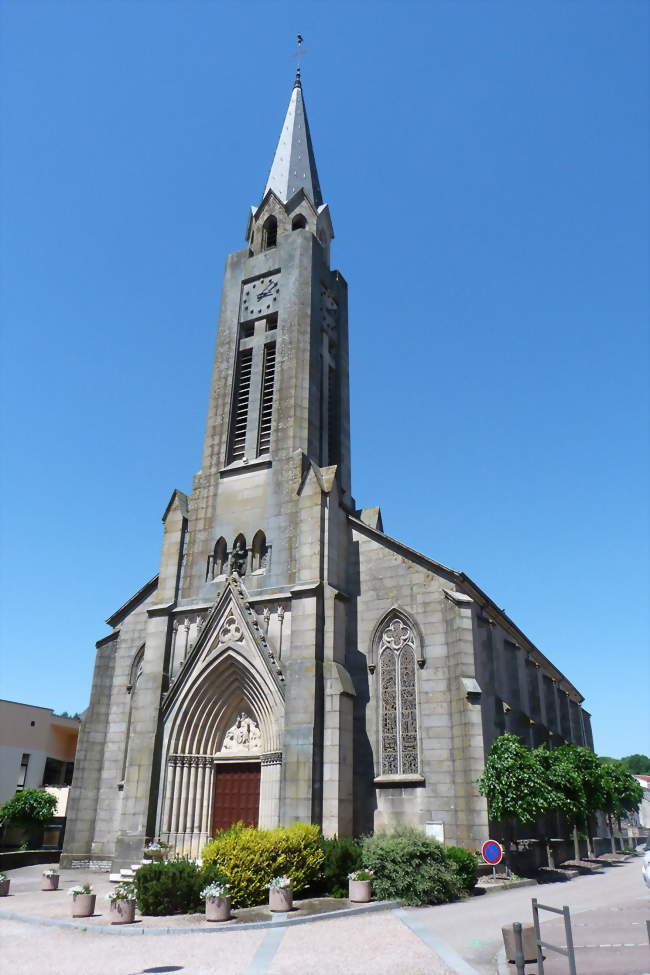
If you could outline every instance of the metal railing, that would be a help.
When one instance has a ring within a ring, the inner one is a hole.
[[[565,905],[560,909],[538,903],[537,899],[533,897],[532,902],[533,922],[535,931],[537,950],[538,975],[544,975],[544,970],[542,949],[545,948],[563,955],[568,958],[570,975],[577,975],[569,907]],[[556,914],[563,915],[565,929],[566,949],[541,940],[539,914],[540,910],[548,911]]]

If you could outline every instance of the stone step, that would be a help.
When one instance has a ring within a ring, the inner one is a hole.
[[[131,869],[134,873],[138,870],[139,870],[142,864],[140,863],[136,864],[131,864]]]
[[[110,873],[109,876],[109,881],[113,883],[117,883],[123,880],[123,878],[120,873]]]
[[[120,874],[123,879],[132,879],[135,875],[133,870],[129,868],[120,868]]]

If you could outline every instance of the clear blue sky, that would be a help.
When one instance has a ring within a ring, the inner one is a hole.
[[[103,620],[158,570],[162,514],[173,488],[189,491],[200,457],[225,254],[242,247],[247,208],[260,199],[290,93],[295,32],[305,35],[304,86],[321,181],[336,227],[333,261],[349,281],[354,491],[359,506],[381,504],[387,533],[470,576],[493,597],[585,695],[601,754],[650,753],[648,649],[648,227],[647,44],[649,7],[645,0],[309,3],[4,0],[2,9],[2,323],[3,468],[2,697],[73,712],[88,705],[95,641],[108,632]]]

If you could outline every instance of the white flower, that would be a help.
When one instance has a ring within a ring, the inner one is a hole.
[[[273,878],[268,884],[269,889],[284,889],[291,888],[292,884],[291,878],[284,876]]]
[[[214,882],[207,885],[200,893],[202,899],[220,898],[229,896],[230,886],[229,884]]]
[[[88,894],[92,894],[92,887],[89,885],[76,885],[70,888],[69,888],[67,892],[74,897],[74,896]]]
[[[116,887],[108,893],[107,898],[110,902],[118,900],[133,901],[136,899],[135,887],[132,882],[128,882],[118,883]]]

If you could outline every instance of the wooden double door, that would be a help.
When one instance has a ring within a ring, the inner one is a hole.
[[[212,836],[219,830],[225,829],[241,820],[247,825],[258,826],[261,768],[259,762],[246,762],[244,763],[219,763],[215,765],[212,829]]]

